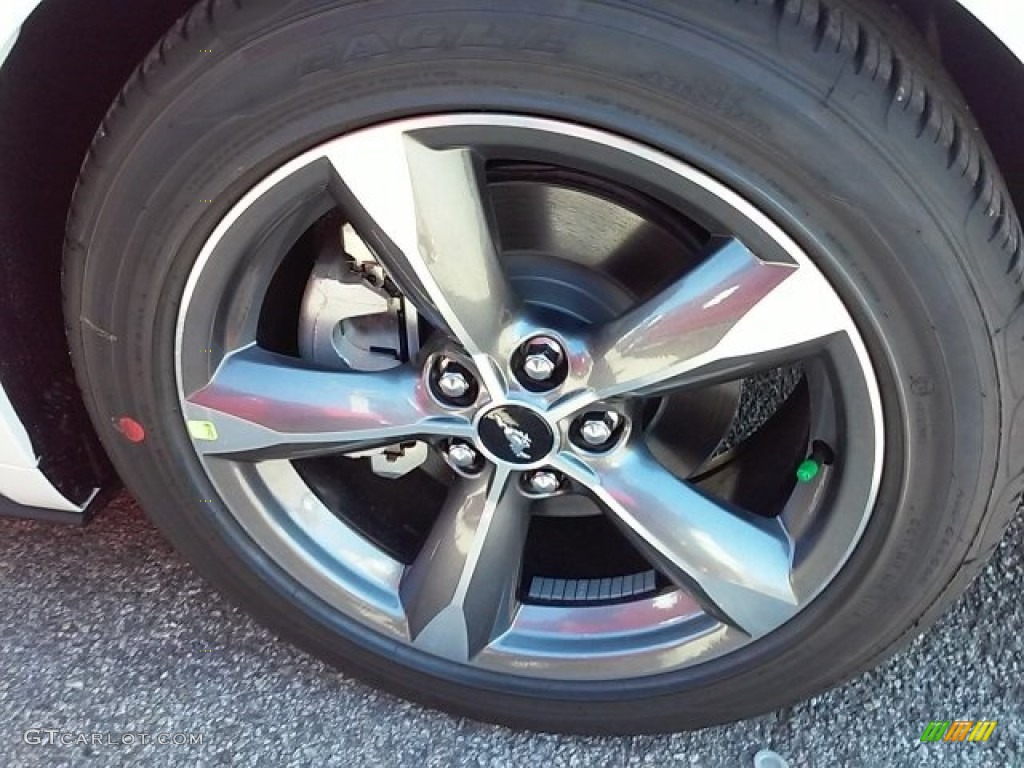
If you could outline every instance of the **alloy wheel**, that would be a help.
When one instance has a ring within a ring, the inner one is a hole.
[[[452,114],[391,122],[354,132],[302,153],[243,196],[212,232],[189,278],[177,327],[177,376],[184,425],[204,469],[232,513],[258,546],[322,600],[388,637],[453,662],[529,677],[596,679],[650,675],[727,654],[779,628],[812,601],[842,568],[868,522],[880,480],[883,433],[878,385],[854,315],[811,256],[754,205],[699,170],[643,144],[579,125],[525,116]],[[651,269],[621,268],[627,249],[644,254]],[[352,498],[373,502],[354,514]]]

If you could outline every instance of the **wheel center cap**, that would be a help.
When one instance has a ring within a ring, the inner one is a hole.
[[[555,443],[554,433],[545,420],[536,412],[526,407],[515,405],[504,405],[486,412],[480,419],[477,427],[480,440],[484,448],[496,458],[511,464],[524,465],[533,464],[545,458],[553,450]]]

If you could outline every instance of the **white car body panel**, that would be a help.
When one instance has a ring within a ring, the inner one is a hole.
[[[38,462],[31,445],[30,439],[0,383],[0,495],[23,505],[74,512],[82,509],[64,498],[38,469]],[[1024,16],[1016,2],[1009,0],[958,0],[1019,58],[1024,63]],[[18,36],[21,26],[28,17],[44,0],[2,0],[0,7],[0,67],[4,63]]]
[[[1018,0],[957,0],[977,18],[1017,56],[1024,63],[1024,14]]]
[[[12,501],[25,506],[46,508],[76,513],[82,509],[62,496],[38,469],[38,461],[35,455],[28,435],[13,408],[4,390],[0,386],[0,492]]]
[[[22,23],[43,0],[5,0],[4,4],[0,9],[0,65],[1,67],[17,39]]]

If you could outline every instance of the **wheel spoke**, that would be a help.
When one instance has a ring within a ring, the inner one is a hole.
[[[415,301],[427,317],[456,336],[472,356],[497,355],[499,337],[512,321],[514,298],[498,260],[478,158],[471,150],[460,148],[438,150],[426,146],[405,132],[384,126],[357,132],[332,144],[329,157],[345,189],[359,229],[401,289]]]
[[[529,519],[526,500],[511,487],[509,470],[499,468],[486,472],[480,478],[462,481],[455,486],[418,558],[406,571],[400,590],[407,617],[411,639],[417,646],[452,659],[464,661],[472,658],[511,623],[516,603],[515,592],[518,584]]]
[[[656,296],[602,329],[594,341],[594,369],[590,376],[591,399],[604,399],[624,394],[647,395],[696,382],[734,378],[805,356],[833,335],[846,332],[847,315],[841,303],[820,274],[808,267],[762,261],[734,238],[720,243],[702,265]]]
[[[771,630],[793,613],[798,603],[791,584],[791,543],[781,522],[747,514],[716,502],[662,468],[642,445],[635,444],[596,464],[592,472],[567,456],[560,459],[561,468],[591,489],[629,538],[675,583],[695,593],[716,615],[754,637]]]
[[[299,361],[250,346],[228,355],[220,364],[210,383],[186,399],[185,414],[195,446],[204,454],[221,454],[256,460],[303,457],[327,453],[353,451],[393,443],[402,439],[431,435],[467,436],[472,433],[467,420],[453,415],[433,415],[429,407],[430,400],[415,370],[404,367],[373,373],[327,371],[311,368]]]

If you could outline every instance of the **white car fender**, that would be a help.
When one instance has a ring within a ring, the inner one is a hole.
[[[1024,63],[1024,14],[1019,3],[1008,0],[957,0],[980,21],[1014,53]]]

